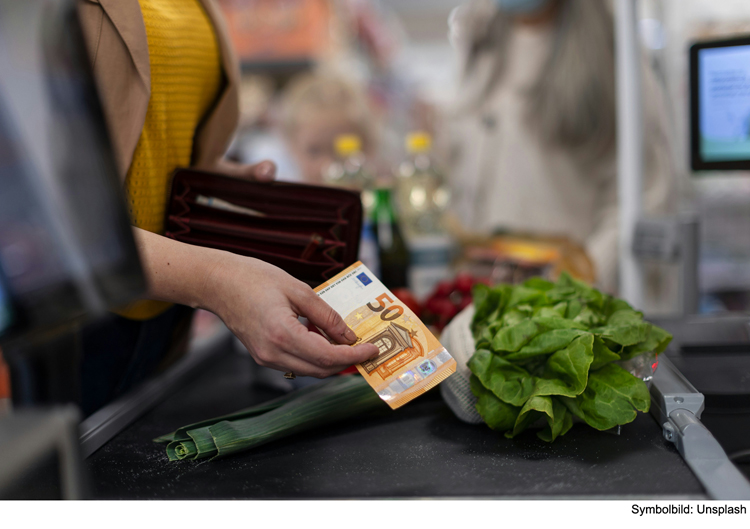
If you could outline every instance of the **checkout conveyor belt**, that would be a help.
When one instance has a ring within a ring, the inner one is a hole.
[[[530,431],[511,441],[483,425],[467,425],[456,419],[442,401],[439,392],[434,390],[394,412],[387,409],[341,423],[331,425],[220,460],[168,462],[163,445],[153,444],[152,439],[189,423],[232,412],[279,395],[250,385],[254,366],[248,354],[231,352],[220,357],[206,370],[122,431],[86,460],[93,496],[102,499],[278,499],[395,498],[658,498],[705,499],[706,491],[672,444],[664,439],[662,428],[650,414],[640,414],[634,422],[623,427],[620,435],[596,431],[579,424],[553,444],[543,443]]]

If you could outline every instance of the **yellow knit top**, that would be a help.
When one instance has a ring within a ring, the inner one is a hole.
[[[156,233],[163,233],[168,194],[172,173],[176,168],[190,166],[196,129],[217,98],[222,80],[220,52],[213,26],[199,0],[138,0],[142,11],[148,42],[151,77],[151,93],[144,126],[126,178],[126,189],[132,225]],[[117,312],[131,319],[144,320],[157,316],[171,306],[167,303],[142,299]]]

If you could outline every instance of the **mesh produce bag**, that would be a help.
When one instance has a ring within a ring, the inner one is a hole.
[[[458,314],[444,330],[441,336],[441,341],[457,362],[457,372],[440,385],[441,394],[445,402],[459,419],[465,422],[473,424],[481,424],[483,420],[476,409],[477,398],[472,393],[469,382],[471,374],[467,364],[475,350],[475,343],[471,331],[470,326],[474,313],[474,306],[470,305]]]

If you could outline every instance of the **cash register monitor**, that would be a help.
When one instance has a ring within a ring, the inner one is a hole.
[[[691,165],[693,170],[750,170],[750,36],[725,40],[695,43],[690,50],[691,124]]]
[[[0,339],[26,332],[55,326],[86,314],[95,314],[130,301],[144,291],[144,283],[125,205],[124,195],[107,134],[77,16],[75,0],[0,0]]]

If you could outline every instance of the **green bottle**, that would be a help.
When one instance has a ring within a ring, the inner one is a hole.
[[[389,289],[402,288],[407,286],[409,254],[396,217],[390,189],[381,187],[374,191],[374,205],[372,211],[372,222],[377,243],[380,265],[380,279]]]

